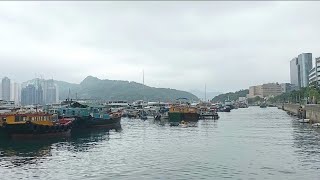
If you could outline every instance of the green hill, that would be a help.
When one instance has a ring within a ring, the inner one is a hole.
[[[187,98],[191,100],[199,100],[196,96],[188,92],[173,89],[165,88],[157,88],[146,86],[142,84],[134,82],[115,80],[102,80],[92,76],[88,76],[79,84],[68,83],[63,81],[55,81],[59,88],[59,99],[67,99],[69,92],[70,88],[70,98],[75,98],[77,93],[77,99],[93,99],[116,100],[123,100],[130,101],[141,100],[143,99],[149,101],[171,101],[182,97]]]
[[[234,92],[231,92],[223,94],[217,95],[219,96],[215,96],[212,100],[212,101],[217,102],[223,102],[229,98],[231,101],[236,100],[238,100],[239,97],[246,97],[246,96],[249,92],[249,90],[247,89],[238,91]]]

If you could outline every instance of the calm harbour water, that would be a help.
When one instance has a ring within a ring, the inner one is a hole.
[[[145,121],[122,118],[122,131],[116,131],[89,133],[63,140],[33,141],[1,141],[0,148],[0,179],[122,179],[222,179],[226,178],[237,179],[320,179],[320,129],[314,129],[310,125],[300,124],[294,118],[289,116],[283,111],[273,108],[249,107],[251,108],[234,110],[230,113],[219,113],[220,119],[216,121],[210,120],[199,121],[198,127],[191,127],[187,128],[163,126],[151,121]]]

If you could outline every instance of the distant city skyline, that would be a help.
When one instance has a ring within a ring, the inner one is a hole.
[[[13,81],[8,77],[3,77],[0,84],[0,100],[9,101],[14,101],[14,103],[18,105],[23,104],[21,105],[51,104],[58,103],[59,101],[59,91],[58,87],[55,82],[51,79],[51,80],[38,79],[34,79],[26,82],[20,83]]]
[[[136,81],[142,84],[142,71],[144,70],[145,84],[149,86],[170,88],[188,91],[195,89],[202,90],[207,83],[207,90],[214,92],[229,92],[247,88],[254,85],[275,82],[283,83],[290,82],[289,61],[298,54],[305,52],[313,53],[313,57],[319,57],[320,23],[316,20],[320,15],[320,2],[299,2],[275,1],[253,2],[160,2],[66,2],[0,2],[0,22],[4,28],[0,28],[0,52],[1,66],[0,77],[8,76],[14,81],[21,83],[40,76],[46,79],[55,79],[75,83],[79,83],[86,77],[90,75],[103,79]]]

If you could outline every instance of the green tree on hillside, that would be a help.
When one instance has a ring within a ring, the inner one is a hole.
[[[240,96],[241,97],[246,97],[249,92],[249,90],[247,89],[238,91],[234,92],[231,92],[223,94],[221,94],[217,96],[216,96],[211,100],[214,102],[225,102],[223,101],[228,100],[228,98],[232,101],[238,100]]]

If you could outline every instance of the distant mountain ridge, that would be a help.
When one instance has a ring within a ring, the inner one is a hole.
[[[198,100],[198,97],[188,92],[174,89],[166,88],[157,88],[151,87],[135,82],[131,81],[115,80],[110,80],[106,79],[102,80],[96,77],[88,76],[79,84],[64,82],[66,81],[60,81],[54,80],[59,88],[59,99],[62,100],[68,98],[70,88],[70,98],[76,99],[76,95],[78,99],[92,99],[115,100],[124,100],[132,102],[136,100],[159,101],[172,101],[178,98],[182,97],[187,98],[191,100]]]

